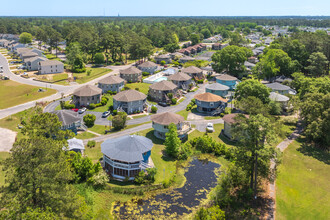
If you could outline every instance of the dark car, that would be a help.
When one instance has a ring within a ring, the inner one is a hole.
[[[163,107],[167,107],[169,105],[165,102],[160,102],[157,104]]]

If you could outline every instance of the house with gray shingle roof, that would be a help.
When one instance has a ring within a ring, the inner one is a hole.
[[[109,76],[103,79],[98,82],[98,86],[101,90],[102,88],[102,92],[105,93],[109,91],[116,92],[116,93],[120,92],[122,88],[123,88],[125,84],[125,80],[118,76],[111,75],[113,76]]]
[[[150,61],[146,61],[148,62],[145,62],[139,65],[138,68],[139,69],[143,72],[147,72],[152,74],[157,70],[158,66],[154,63]]]
[[[204,79],[204,77],[203,70],[195,66],[190,66],[188,67],[183,69],[182,72],[192,77],[192,78],[203,79]]]
[[[154,58],[157,64],[161,64],[161,61],[165,61],[166,65],[167,64],[172,62],[171,56],[169,55],[164,55],[166,54],[157,56]]]
[[[238,82],[238,79],[236,77],[226,74],[222,74],[216,77],[216,82],[229,87],[230,89],[231,90],[235,89],[236,86]]]
[[[189,88],[189,84],[193,83],[192,81],[192,77],[184,73],[180,72],[177,73],[169,76],[168,79],[178,86],[178,88],[185,90],[188,90]]]
[[[90,85],[86,85],[84,86],[83,86],[74,91],[73,96],[73,102],[77,107],[82,106],[88,106],[93,103],[94,104],[96,104],[100,102],[101,100],[102,89],[98,88],[98,87]]]
[[[296,91],[292,89],[288,86],[275,82],[276,83],[264,84],[274,92],[276,92],[283,95],[286,94],[294,94],[295,96],[296,92]]]
[[[35,71],[39,70],[39,62],[44,61],[45,61],[48,59],[43,57],[38,56],[36,57],[26,58],[25,61],[24,61],[28,71]]]
[[[140,82],[142,79],[142,71],[137,68],[133,66],[130,67],[126,69],[120,70],[120,77],[127,81],[129,83]]]
[[[39,74],[49,74],[60,73],[64,72],[64,64],[61,62],[57,60],[47,60],[43,61],[40,61],[39,64]]]
[[[144,94],[138,91],[134,90],[126,90],[121,92],[120,92],[114,96],[113,97],[113,105],[114,109],[125,111],[127,114],[131,114],[137,112],[142,112],[144,109],[146,101],[147,96]]]
[[[177,91],[178,87],[173,83],[170,81],[168,81],[164,80],[150,85],[148,94],[151,100],[158,102],[165,102],[167,103],[171,101],[168,97],[167,95],[170,93],[174,94],[173,95],[173,97],[177,97]]]
[[[103,157],[104,167],[106,171],[112,178],[119,179],[124,180],[122,179],[134,180],[135,176],[142,170],[154,167],[151,157],[151,151],[153,146],[153,142],[149,139],[145,137],[136,135],[129,135],[125,136],[120,136],[122,137],[108,139],[101,144],[101,150]]]
[[[206,85],[205,90],[206,92],[214,94],[219,96],[226,97],[228,94],[230,88],[228,86],[218,83],[214,83]]]
[[[84,125],[82,119],[83,118],[78,117],[77,112],[76,112],[69,110],[58,110],[50,113],[55,114],[58,116],[59,120],[62,124],[61,128],[59,129],[66,130],[71,130],[76,133],[78,129],[84,129]]]

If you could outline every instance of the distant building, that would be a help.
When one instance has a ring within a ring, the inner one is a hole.
[[[77,107],[82,106],[88,106],[93,103],[94,104],[96,104],[100,102],[101,101],[102,89],[99,88],[95,86],[90,85],[86,85],[82,87],[81,87],[74,91],[73,96],[73,102]]]
[[[131,83],[140,82],[142,79],[142,71],[137,68],[133,66],[132,66],[128,68],[123,70],[120,70],[120,77],[127,81],[127,82]]]
[[[168,103],[171,101],[168,96],[169,93],[172,93],[174,98],[175,97],[177,96],[177,89],[178,89],[177,85],[176,85],[170,81],[167,81],[165,80],[151,85],[150,85],[148,94],[151,99],[152,100],[158,102],[164,102]]]
[[[83,154],[85,149],[84,145],[83,140],[79,139],[76,139],[75,137],[71,139],[69,139],[67,140],[68,144],[68,147],[65,149],[71,151],[75,151],[75,152]]]
[[[238,82],[238,79],[235,77],[231,76],[227,74],[222,74],[216,77],[216,82],[229,87],[231,91],[235,89]]]
[[[165,61],[166,64],[168,64],[172,62],[171,56],[169,55],[164,55],[166,54],[157,56],[154,58],[157,64],[161,64],[161,61]]]
[[[182,72],[192,77],[192,78],[199,79],[204,79],[204,77],[203,70],[197,67],[193,66],[189,66],[189,67],[183,69]]]
[[[226,97],[228,94],[230,88],[228,86],[218,83],[213,83],[211,84],[207,84],[205,88],[206,92],[214,94],[222,97]]]
[[[276,83],[264,84],[274,92],[276,92],[283,95],[287,94],[291,94],[295,95],[296,93],[296,91],[292,89],[288,86],[275,82]]]
[[[39,62],[44,61],[48,60],[47,59],[47,58],[36,56],[38,57],[34,57],[25,59],[25,64],[28,71],[38,71],[39,69]]]
[[[174,84],[178,86],[178,88],[185,90],[188,90],[189,88],[189,84],[193,83],[192,81],[192,77],[184,73],[180,72],[175,74],[174,74],[168,77],[168,80],[172,81]]]
[[[288,105],[289,99],[287,96],[283,95],[280,94],[275,92],[271,92],[269,97],[270,99],[270,100],[280,103],[282,108],[285,109],[287,109]]]
[[[183,64],[187,62],[194,61],[195,59],[195,58],[188,56],[184,56],[180,58],[178,62]]]
[[[118,76],[111,75],[103,79],[98,82],[98,87],[103,90],[101,91],[104,93],[109,92],[107,91],[117,92],[117,93],[121,91],[125,84],[125,80]]]
[[[145,62],[139,65],[138,68],[139,69],[143,72],[147,72],[152,74],[157,70],[158,66],[154,63],[150,61],[146,61],[148,62]]]

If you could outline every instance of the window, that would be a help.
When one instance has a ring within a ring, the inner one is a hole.
[[[214,106],[214,103],[212,102],[210,102],[210,106]]]
[[[168,126],[166,125],[164,125],[164,129],[168,129]]]

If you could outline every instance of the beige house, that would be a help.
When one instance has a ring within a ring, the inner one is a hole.
[[[40,61],[39,64],[39,74],[47,74],[60,73],[64,72],[64,64],[62,62],[55,60],[48,60],[44,61]]]
[[[185,90],[188,90],[189,88],[189,84],[193,83],[192,82],[192,77],[184,73],[180,72],[175,74],[174,74],[168,77],[168,80],[172,81],[174,84],[178,86],[178,88]]]
[[[142,71],[137,68],[133,66],[132,66],[128,68],[123,70],[120,70],[120,77],[130,83],[140,82],[142,79]]]
[[[147,72],[152,74],[157,70],[158,66],[154,63],[150,61],[146,61],[148,62],[145,62],[139,65],[138,68],[139,69],[143,72]]]
[[[161,64],[162,60],[163,61],[167,64],[171,63],[172,61],[171,56],[169,55],[164,55],[166,54],[157,56],[154,58],[157,64]]]
[[[232,132],[232,125],[237,122],[236,121],[235,118],[238,114],[228,114],[226,115],[222,118],[224,122],[224,125],[223,134],[227,137],[231,139],[233,139]],[[247,115],[245,115],[246,118],[250,117]]]
[[[124,111],[128,114],[131,114],[137,112],[142,112],[144,109],[147,97],[146,95],[138,91],[134,90],[127,90],[120,92],[114,96],[113,97],[113,107],[119,111]]]
[[[102,89],[99,88],[91,85],[87,85],[83,86],[74,91],[73,96],[73,102],[77,107],[82,106],[88,106],[93,103],[94,104],[96,104],[100,102],[101,100]]]
[[[172,93],[174,98],[175,96],[176,98],[178,87],[173,83],[169,81],[164,80],[154,84],[150,85],[148,94],[150,98],[154,101],[159,102],[165,102],[167,103],[171,101],[167,95],[169,94],[167,93]]]
[[[197,67],[193,66],[189,66],[189,67],[183,69],[182,72],[185,73],[193,78],[201,79],[205,79],[204,78],[203,70]]]
[[[170,112],[159,113],[161,114],[152,115],[151,118],[152,122],[152,126],[154,129],[154,134],[157,138],[162,139],[164,140],[166,137],[166,133],[169,131],[168,126],[172,123],[176,125],[177,127],[178,137],[182,139],[186,138],[188,134],[188,133],[191,129],[191,126],[189,122],[185,122],[183,116]]]
[[[25,59],[25,64],[27,68],[28,71],[37,71],[39,68],[39,62],[44,61],[48,60],[47,59],[47,58],[36,56],[38,57],[34,57]]]
[[[98,87],[101,88],[103,93],[105,93],[108,91],[117,92],[117,93],[121,91],[125,84],[125,80],[118,76],[116,76],[112,75],[114,76],[109,76],[103,79],[98,82]]]

